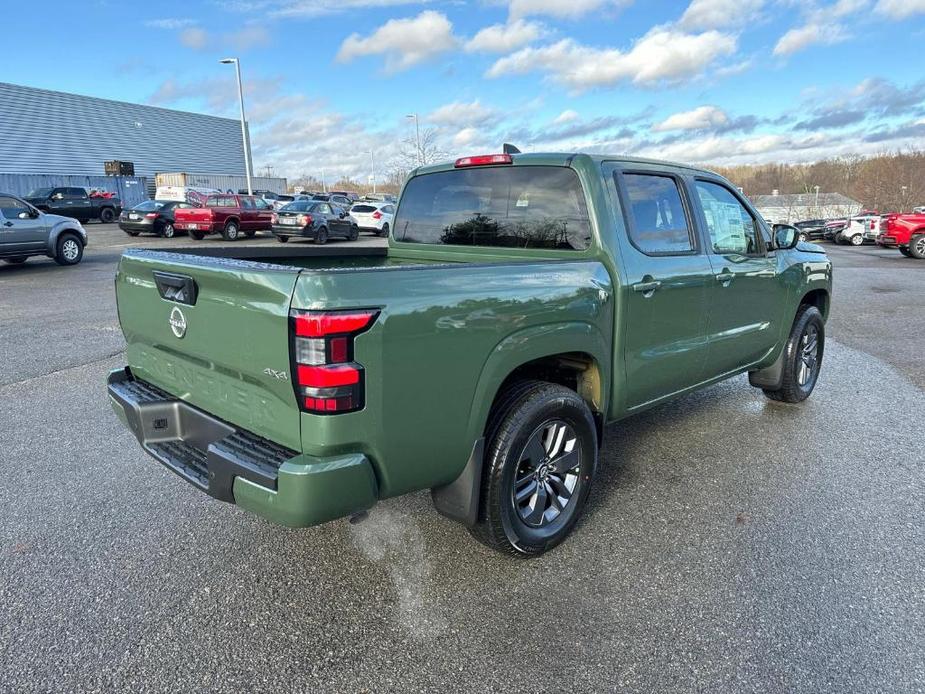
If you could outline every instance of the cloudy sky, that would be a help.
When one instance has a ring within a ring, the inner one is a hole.
[[[232,117],[237,107],[232,67],[217,63],[225,55],[241,56],[256,167],[285,175],[367,175],[371,149],[382,168],[395,160],[400,141],[414,133],[408,113],[418,113],[422,128],[435,128],[441,147],[451,156],[498,151],[502,142],[513,142],[525,151],[568,150],[634,154],[689,162],[723,164],[775,161],[806,161],[828,156],[925,145],[925,0],[213,0],[204,2],[164,0],[141,4],[99,0],[77,3],[70,1],[19,5],[5,16],[3,81]]]

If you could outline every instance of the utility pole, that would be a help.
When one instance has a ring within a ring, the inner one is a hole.
[[[370,175],[372,186],[372,192],[376,194],[376,176],[374,160],[374,155],[372,150],[367,152],[370,156]]]
[[[417,112],[412,114],[408,114],[406,118],[414,119],[416,135],[416,145],[419,165],[424,166],[424,156],[421,144],[419,122],[419,118]]]
[[[321,172],[322,192],[326,192],[325,173],[325,171],[322,167]]]
[[[220,59],[220,63],[225,64],[234,64],[236,69],[237,84],[239,97],[240,115],[245,164],[246,179],[248,194],[252,194],[250,151],[246,124],[242,81],[240,63],[238,57]]]

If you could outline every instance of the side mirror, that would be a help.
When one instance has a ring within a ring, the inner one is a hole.
[[[794,248],[799,241],[800,235],[800,231],[791,225],[777,224],[773,226],[774,244],[774,249],[786,250]]]

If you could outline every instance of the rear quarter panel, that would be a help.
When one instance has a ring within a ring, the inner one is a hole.
[[[608,272],[600,262],[583,260],[472,265],[462,264],[322,274],[300,276],[293,299],[294,309],[379,308],[382,312],[373,327],[356,339],[356,360],[365,367],[366,405],[361,412],[332,416],[301,413],[302,446],[305,453],[323,455],[361,450],[374,462],[383,498],[446,483],[456,479],[483,430],[496,389],[515,366],[545,355],[574,351],[590,353],[599,363],[605,383],[609,378],[609,348],[613,327],[612,289]]]

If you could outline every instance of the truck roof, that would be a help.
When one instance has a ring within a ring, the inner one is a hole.
[[[623,155],[592,154],[581,152],[547,152],[545,153],[523,153],[511,155],[515,164],[523,164],[567,166],[577,159],[582,158],[592,163],[613,162],[652,165],[681,169],[718,175],[711,170],[682,163],[646,158]],[[448,170],[454,168],[454,160],[419,167],[413,171],[412,175]]]

